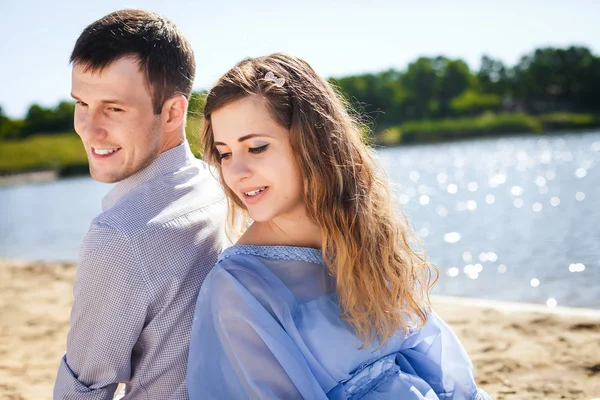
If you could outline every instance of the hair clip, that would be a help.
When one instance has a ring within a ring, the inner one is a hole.
[[[278,86],[281,87],[284,85],[285,81],[285,79],[283,78],[278,78],[273,74],[274,73],[270,71],[265,74],[264,79],[272,81]]]

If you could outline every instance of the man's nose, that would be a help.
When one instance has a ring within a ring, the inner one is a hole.
[[[88,139],[100,136],[106,135],[106,132],[101,112],[92,109],[88,109],[87,111],[80,113],[76,113],[75,123],[75,127],[77,132],[80,136],[88,138]]]

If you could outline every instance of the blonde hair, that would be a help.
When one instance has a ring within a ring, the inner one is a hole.
[[[412,248],[417,242],[408,227],[403,213],[395,207],[387,182],[373,158],[363,138],[361,125],[350,116],[343,98],[304,61],[296,57],[283,54],[273,54],[268,56],[243,60],[225,74],[208,93],[204,110],[204,124],[202,134],[205,160],[220,169],[220,158],[214,144],[211,122],[212,112],[236,100],[249,96],[258,96],[263,98],[274,120],[290,131],[290,143],[303,177],[303,196],[307,214],[322,230],[322,254],[336,283],[342,316],[368,347],[378,337],[381,346],[399,329],[408,330],[423,325],[430,305],[429,291],[437,279],[437,269]],[[245,210],[244,205],[220,178],[230,205],[230,225],[236,226],[236,211]],[[269,72],[284,80],[284,84],[264,77]]]

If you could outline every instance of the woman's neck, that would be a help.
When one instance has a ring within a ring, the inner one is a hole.
[[[251,226],[247,229],[237,242],[237,244],[262,245],[282,245],[289,246],[308,247],[321,249],[321,229],[305,215],[301,217],[289,218],[280,217],[266,222],[253,222]]]

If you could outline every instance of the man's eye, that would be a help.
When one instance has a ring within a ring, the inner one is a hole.
[[[121,112],[125,110],[116,107],[112,107],[111,110],[115,112]]]
[[[270,145],[268,144],[258,147],[248,149],[250,150],[248,151],[253,154],[258,154],[263,152],[266,151],[267,147]]]
[[[74,102],[77,104],[75,105],[83,106],[87,106],[87,104],[83,102],[78,100],[79,101]]]

